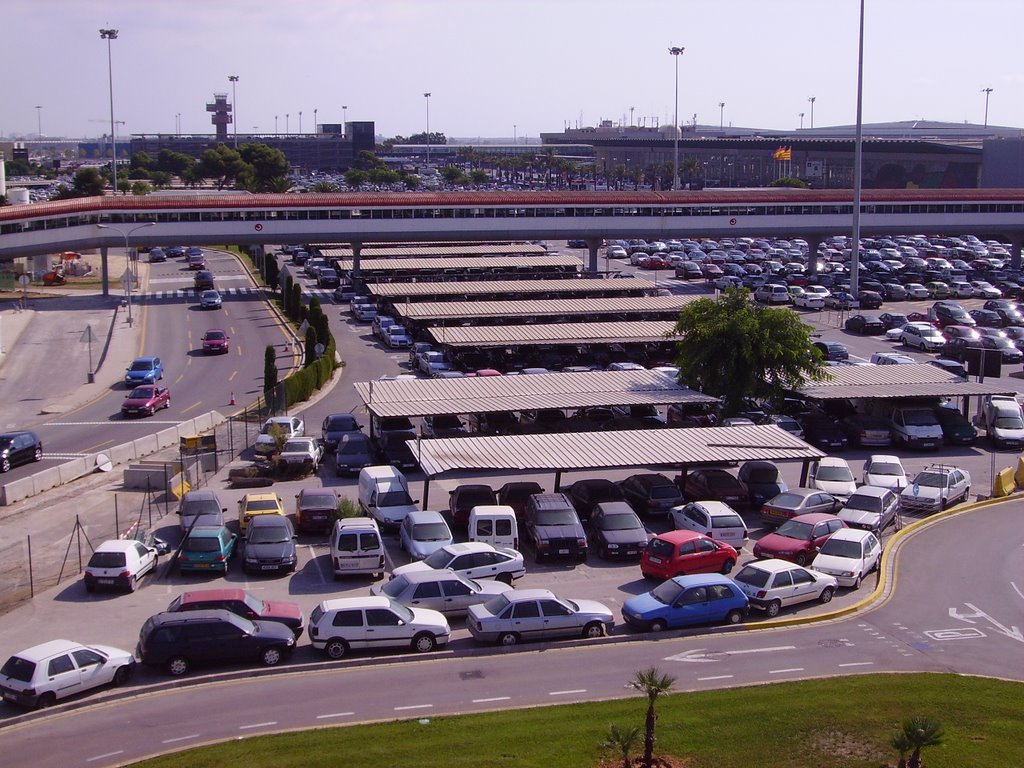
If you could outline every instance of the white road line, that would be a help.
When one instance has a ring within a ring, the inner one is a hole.
[[[347,717],[352,716],[356,713],[352,712],[340,712],[336,713],[331,713],[317,716],[316,719],[328,719],[342,717]]]
[[[788,646],[782,646],[759,648],[741,650],[729,651],[724,652],[725,655],[735,655],[755,653],[791,650],[795,649],[795,646],[790,645]]]
[[[1024,595],[1014,582],[1011,581],[1010,583],[1012,587],[1022,599],[1024,599]]]
[[[696,679],[699,681],[711,681],[727,679],[732,679],[735,675],[720,675],[716,676],[700,677]]]
[[[124,753],[124,750],[119,750],[91,757],[86,759],[86,762],[91,762],[115,756]]]
[[[549,692],[548,696],[553,696],[568,695],[586,693],[588,689],[575,689],[569,690],[557,691]]]
[[[136,424],[136,420],[120,420],[116,421],[75,422],[47,422],[46,426],[103,426],[126,425]],[[180,421],[156,421],[148,418],[144,423],[149,424],[174,425],[180,424]]]
[[[322,585],[327,585],[327,580],[322,567],[319,561],[320,559],[314,549],[314,545],[307,545],[310,554],[311,560],[316,566],[316,570]],[[328,557],[328,562],[330,562],[330,557]]]
[[[198,738],[201,734],[193,734],[185,736],[164,740],[160,743],[165,744],[170,744],[192,739]]]
[[[239,726],[239,730],[243,730],[259,728],[272,726],[277,724],[277,721],[269,721],[241,726]]]
[[[795,672],[799,672],[804,671],[804,668],[787,668],[789,669],[770,670],[768,674],[781,674]]]
[[[509,696],[502,696],[500,697],[496,697],[477,699],[473,699],[471,702],[475,704],[480,703],[488,703],[511,700]]]
[[[873,665],[873,662],[854,662],[850,663],[842,663],[838,665],[841,668],[863,666],[869,666]]]
[[[398,707],[394,707],[392,711],[402,711],[420,709],[431,708],[434,706],[431,704],[423,704],[419,705],[411,705]]]

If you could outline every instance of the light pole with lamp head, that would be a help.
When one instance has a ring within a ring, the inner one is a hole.
[[[805,113],[800,111],[799,115],[800,121],[800,129],[802,130],[804,126],[804,119]]]
[[[430,142],[429,119],[429,101],[431,96],[431,92],[424,92],[426,107],[426,164],[429,168],[430,158]]]
[[[298,134],[301,135],[302,133],[302,113],[301,109],[298,113]]]
[[[986,87],[981,90],[985,95],[985,103],[984,122],[984,126],[987,127],[988,121],[989,97],[994,88]]]
[[[290,135],[290,113],[286,113],[286,135]]]
[[[42,137],[41,126],[41,113],[42,105],[37,105],[33,108],[35,108],[37,112],[37,137],[40,138]]]
[[[347,133],[346,125],[347,121],[347,105],[342,105],[343,113],[342,134],[343,138]]]
[[[814,123],[814,104],[816,100],[816,96],[812,96],[808,98],[810,105],[810,117],[809,115],[810,123],[810,128],[813,129]]]
[[[111,161],[112,173],[112,186],[113,194],[116,196],[118,190],[117,183],[116,145],[112,80],[112,67],[111,40],[118,38],[118,30],[114,29],[99,29],[101,39],[107,40],[108,44],[108,72],[110,103],[111,137],[111,141],[112,157]]]
[[[727,104],[724,102],[720,102],[718,105],[720,109],[720,131],[724,130],[724,108]]]
[[[229,75],[228,78],[232,85],[232,116],[234,143],[234,148],[237,149],[237,133],[238,121],[237,111],[236,84],[240,77],[236,75]]]
[[[318,109],[314,107],[313,113],[314,111],[314,133],[318,132],[317,124],[318,126],[317,119]]]
[[[675,64],[675,100],[673,130],[673,182],[672,189],[675,190],[679,188],[679,131],[678,108],[678,62],[679,56],[685,51],[684,47],[673,46],[668,49],[670,54],[673,56]]]
[[[274,115],[275,125],[274,132],[276,136],[278,133],[278,115]]]
[[[129,254],[129,236],[136,231],[151,226],[155,226],[156,222],[147,222],[126,230],[107,224],[96,224],[97,228],[104,229],[109,229],[117,232],[123,236],[127,266],[125,275],[122,279],[124,284],[126,301],[128,312],[128,323],[131,328],[133,321],[132,307],[130,295],[133,278],[132,272],[131,261]],[[137,272],[134,277],[137,281]]]

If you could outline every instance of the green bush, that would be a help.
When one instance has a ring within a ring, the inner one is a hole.
[[[356,501],[346,497],[341,497],[338,502],[338,506],[335,514],[337,519],[349,518],[362,516],[362,512]]]

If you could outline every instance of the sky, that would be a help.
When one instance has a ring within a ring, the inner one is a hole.
[[[373,120],[380,136],[410,135],[425,130],[429,103],[429,127],[450,137],[537,140],[538,134],[610,120],[616,123],[672,124],[677,62],[680,121],[741,126],[782,129],[809,127],[812,95],[815,126],[851,124],[855,121],[858,0],[364,0],[3,0],[4,64],[0,69],[0,135],[95,137],[110,131],[107,46],[98,30],[115,27],[120,34],[111,44],[114,111],[119,133],[174,133],[179,115],[182,133],[213,133],[206,105],[216,91],[231,94],[228,75],[236,75],[238,133],[300,130],[310,132],[316,121]],[[1023,0],[866,0],[863,115],[865,123],[917,119],[983,123],[988,87],[990,125],[1024,126],[1024,68],[1019,49],[1024,13]],[[672,45],[686,48],[676,63],[667,51]]]

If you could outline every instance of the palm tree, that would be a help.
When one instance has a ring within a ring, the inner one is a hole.
[[[608,734],[605,741],[602,745],[604,748],[617,750],[621,754],[622,760],[622,768],[630,768],[630,759],[629,755],[640,736],[640,726],[632,726],[628,728],[620,729],[618,725],[610,725]]]
[[[644,752],[642,764],[643,768],[652,768],[653,762],[653,753],[655,741],[656,718],[655,704],[658,696],[671,690],[676,681],[674,677],[661,673],[656,667],[650,667],[636,673],[633,679],[629,682],[629,686],[644,693],[648,699],[648,706],[645,723]]]
[[[937,746],[944,742],[944,733],[941,723],[926,716],[916,715],[903,722],[900,729],[893,735],[890,744],[900,753],[899,768],[922,768],[921,752],[924,747]],[[911,752],[909,760],[904,759],[907,752]]]

